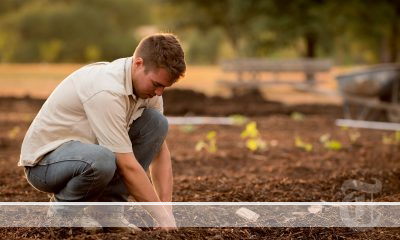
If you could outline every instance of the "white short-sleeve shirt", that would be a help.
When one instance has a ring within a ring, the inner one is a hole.
[[[33,121],[26,134],[22,144],[19,166],[35,166],[45,154],[55,149],[67,141],[74,140],[101,145],[114,152],[123,153],[133,152],[131,142],[128,135],[129,128],[133,121],[141,116],[144,108],[154,108],[163,113],[163,104],[162,97],[158,96],[148,99],[140,99],[133,94],[131,73],[132,57],[127,57],[110,62],[101,62],[88,65],[81,68],[70,75],[60,83],[48,98]]]

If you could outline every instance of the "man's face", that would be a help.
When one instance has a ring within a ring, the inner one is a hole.
[[[143,63],[143,59],[139,58],[134,58],[132,65],[132,76],[133,90],[136,96],[140,98],[145,99],[153,97],[156,95],[161,96],[163,92],[166,87],[170,87],[172,84],[168,73],[166,69],[161,68],[145,71],[145,67]]]

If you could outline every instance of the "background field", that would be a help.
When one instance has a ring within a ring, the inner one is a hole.
[[[46,98],[59,83],[63,79],[75,70],[84,65],[82,64],[0,64],[0,96],[24,96],[28,95],[32,97],[42,98]],[[209,95],[229,96],[230,92],[217,84],[217,79],[234,79],[235,75],[223,72],[219,66],[215,65],[203,66],[193,65],[189,65],[187,71],[185,78],[180,80],[173,88],[184,88],[202,92]],[[340,96],[331,96],[295,91],[289,86],[281,85],[283,86],[274,86],[263,88],[263,94],[270,100],[274,100],[284,102],[289,104],[310,103],[329,103],[340,104]],[[350,67],[335,67],[328,73],[317,76],[321,80],[317,86],[326,90],[332,91],[336,91],[336,86],[335,75],[349,71]],[[278,76],[282,79],[292,79],[302,81],[304,75],[297,73],[284,73]],[[269,79],[273,76],[266,74],[265,79]]]

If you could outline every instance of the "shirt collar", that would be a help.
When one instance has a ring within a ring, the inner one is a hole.
[[[136,98],[136,97],[133,93],[132,76],[132,65],[133,57],[127,57],[125,63],[125,68],[124,66],[125,72],[125,86],[126,92],[128,95],[132,95],[135,100]]]

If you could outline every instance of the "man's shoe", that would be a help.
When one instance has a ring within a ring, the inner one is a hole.
[[[119,211],[115,211],[109,210],[104,206],[89,206],[84,209],[85,215],[89,215],[96,219],[96,220],[103,228],[105,230],[109,232],[116,232],[133,233],[143,231],[135,225],[131,223],[124,217],[123,212]]]
[[[88,215],[84,214],[84,211],[82,210],[75,214],[74,214],[62,208],[65,206],[50,206],[47,212],[47,217],[55,224],[61,226],[59,227],[54,227],[54,231],[55,230],[61,227],[80,227],[82,228],[84,232],[91,233],[95,233],[102,232],[102,226],[96,221]]]

